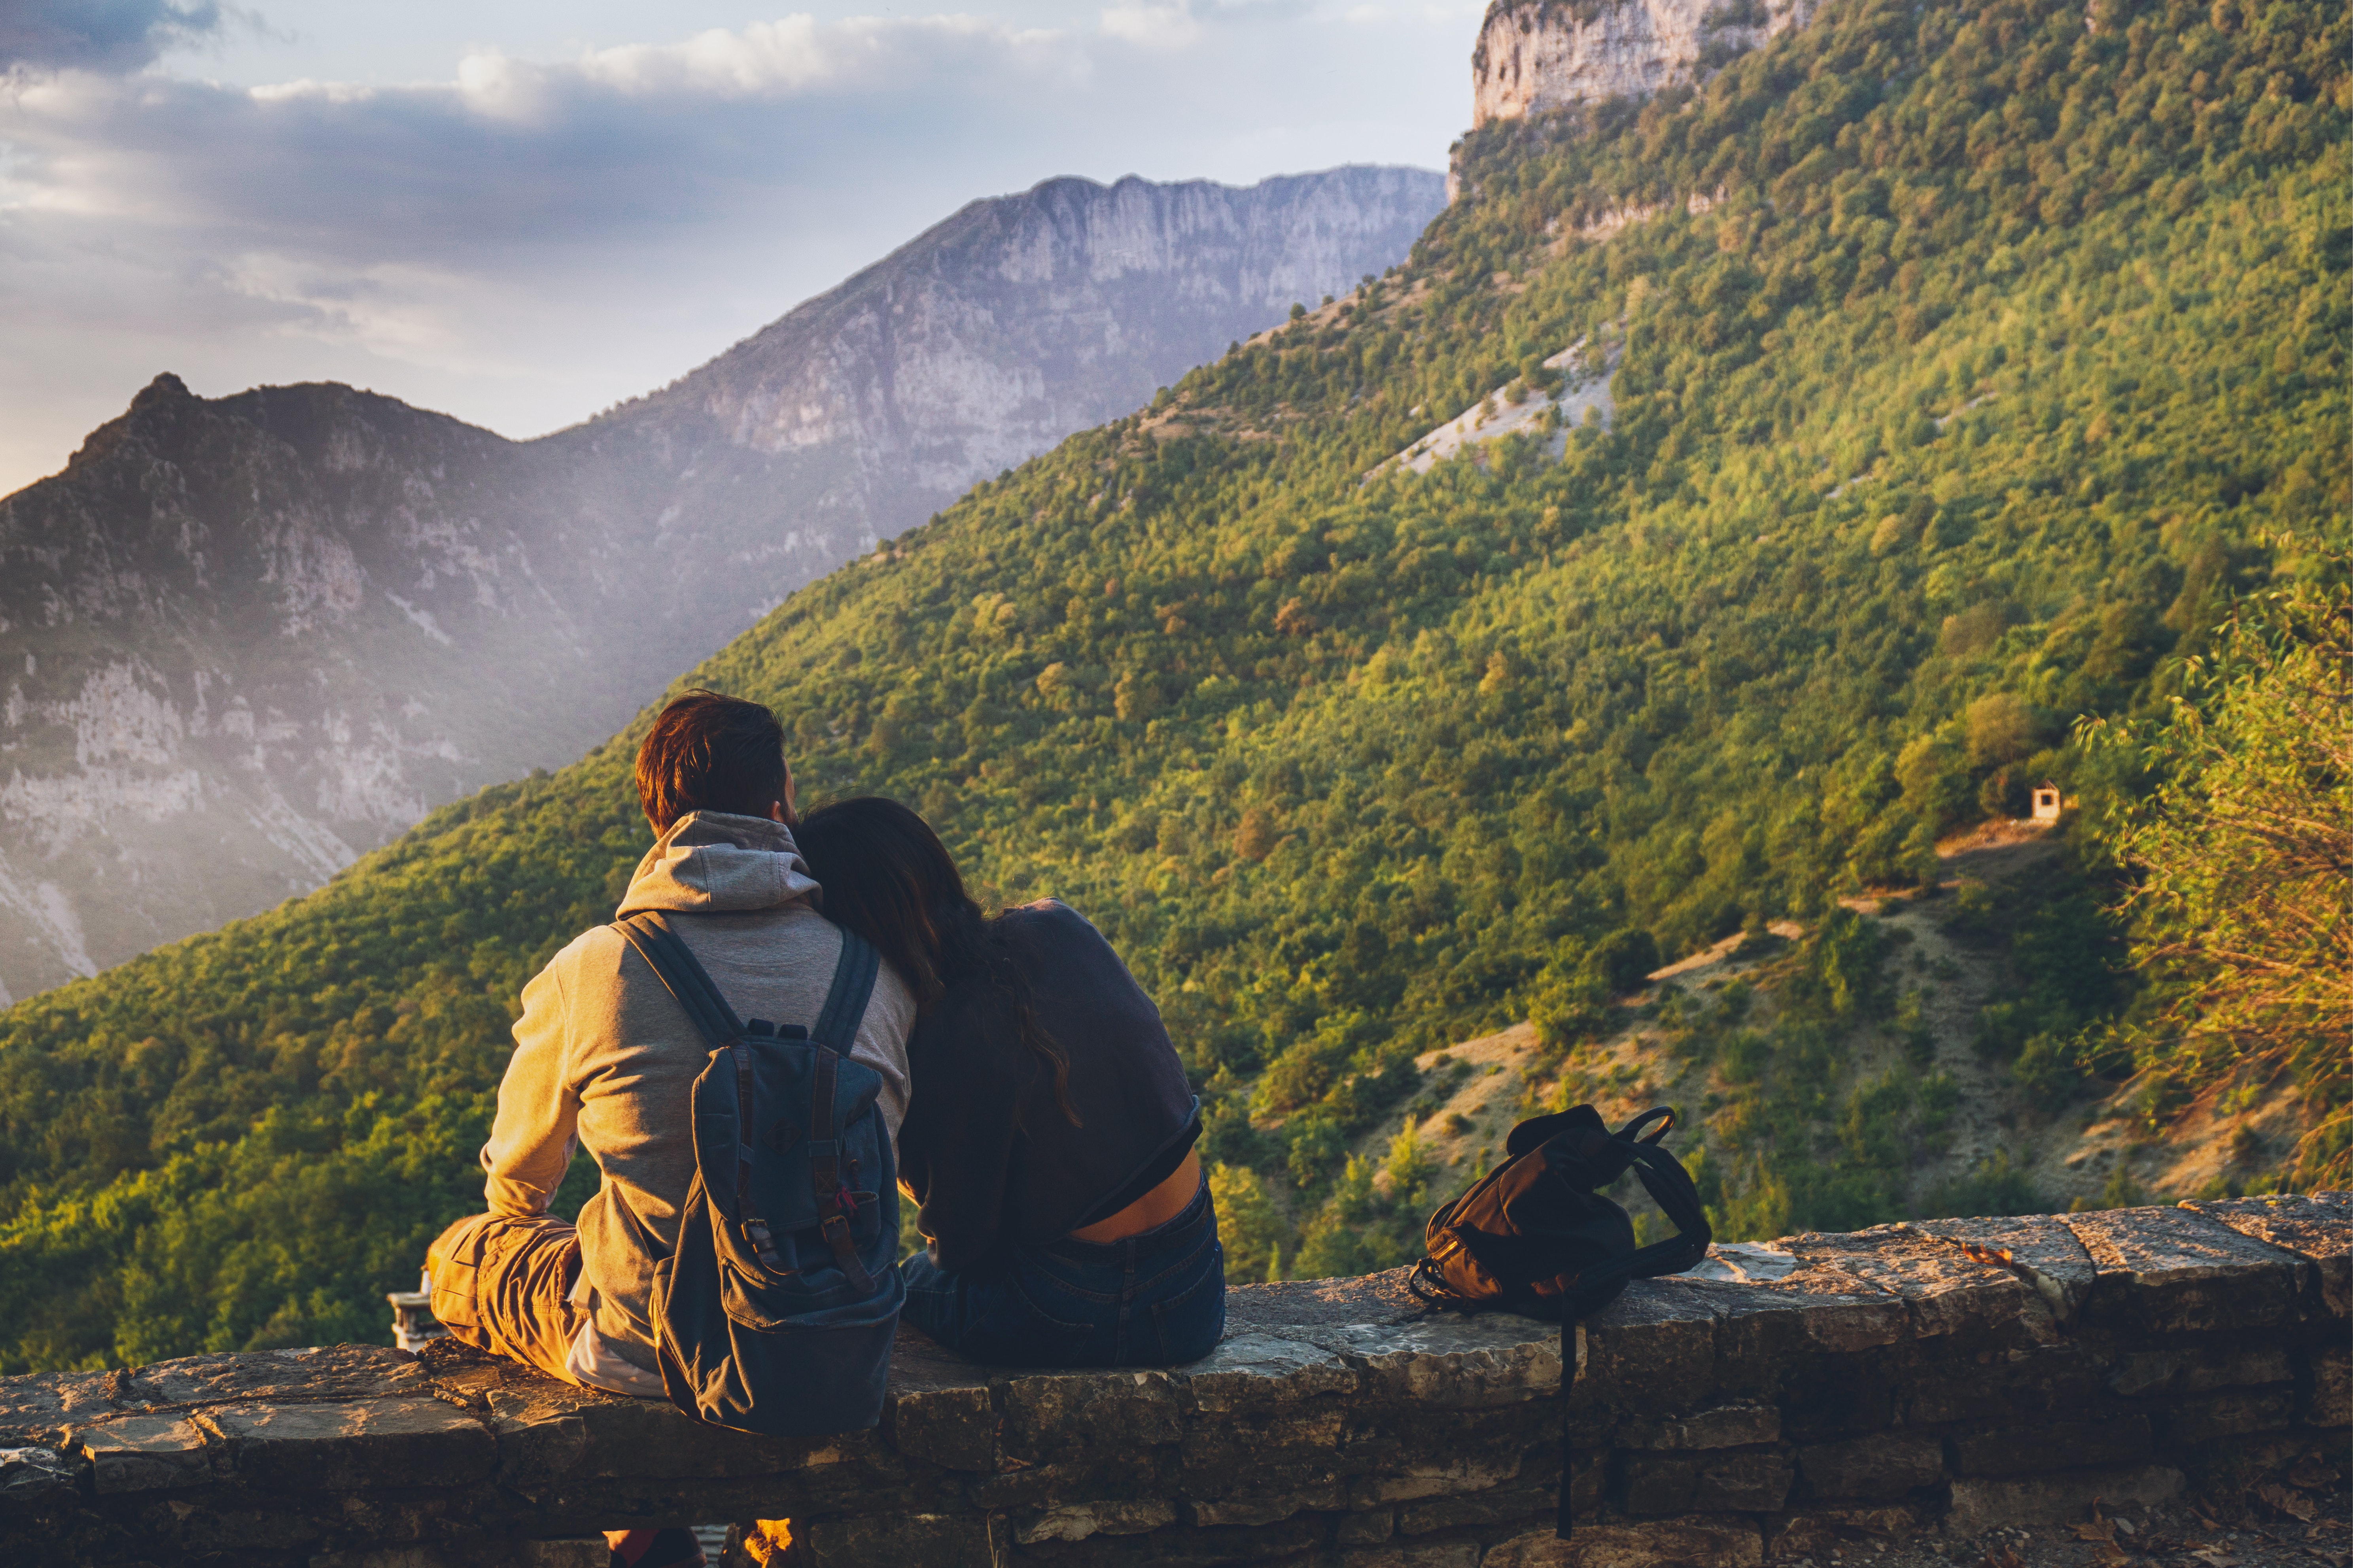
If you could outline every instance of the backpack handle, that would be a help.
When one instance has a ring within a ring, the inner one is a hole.
[[[1671,1107],[1660,1106],[1652,1109],[1630,1120],[1613,1135],[1618,1139],[1640,1142],[1646,1145],[1656,1145],[1676,1124],[1675,1113]],[[1662,1124],[1644,1137],[1640,1131],[1653,1120],[1661,1120]]]
[[[1636,1177],[1677,1229],[1676,1237],[1640,1248],[1620,1264],[1628,1279],[1649,1278],[1687,1270],[1704,1258],[1714,1236],[1691,1177],[1679,1162],[1656,1145],[1656,1133],[1651,1139],[1631,1144]]]

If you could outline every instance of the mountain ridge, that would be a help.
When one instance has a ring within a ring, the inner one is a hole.
[[[0,500],[0,1002],[299,894],[451,797],[571,758],[798,584],[948,503],[965,484],[1150,397],[1155,385],[1307,300],[1394,262],[1442,196],[1435,173],[1355,166],[1241,186],[1058,180],[1016,196],[981,199],[663,389],[574,426],[521,442],[375,394],[319,383],[199,399],[166,373],[86,439],[60,472]],[[227,700],[251,733],[221,732],[214,710]]]
[[[1468,197],[1435,219],[1403,268],[1187,374],[1154,409],[1079,434],[789,600],[683,678],[771,703],[809,798],[883,792],[918,805],[997,897],[1062,896],[1100,925],[1158,1002],[1198,1093],[1229,1255],[1294,1275],[1345,1272],[1407,1246],[1442,1179],[1418,1140],[1460,1087],[1416,1060],[1525,1021],[1548,1060],[1521,1081],[1546,1094],[1630,1094],[1660,1052],[1689,1087],[1678,1142],[1725,1240],[2029,1202],[2013,1144],[2075,1135],[2096,1111],[2147,1139],[2218,1082],[2204,1066],[2120,1030],[2147,995],[2123,965],[2116,881],[2088,851],[1915,903],[1957,830],[2020,813],[2028,781],[2057,777],[2086,822],[2147,788],[2129,754],[2080,744],[2073,724],[2165,714],[2236,598],[2327,580],[2353,497],[2344,427],[2346,18],[2308,0],[2261,0],[2222,15],[2190,0],[2132,0],[2092,34],[2064,0],[1838,0],[1805,28],[1650,101],[1489,124],[1464,144]],[[309,898],[0,1012],[0,1355],[10,1369],[367,1337],[436,1226],[479,1202],[475,1164],[522,981],[611,903],[649,839],[628,780],[647,711],[568,768],[459,801]],[[1423,473],[1366,471],[1499,386],[1550,384],[1543,360],[1580,339],[1617,350],[1609,426],[1482,444]],[[1611,1046],[1642,973],[1730,940],[1741,973],[1643,1007],[1641,1060]],[[1995,1151],[1949,1190],[1922,1161],[1963,1123]],[[2262,1140],[2211,1178],[2238,1187],[2302,1179]],[[1962,967],[1895,928],[1926,920],[1979,955]],[[1957,1048],[2000,1100],[1955,1115]],[[1617,210],[1651,219],[1579,238],[1577,214]],[[1906,906],[1894,921],[1850,907],[1868,890]],[[583,1160],[557,1200],[567,1208],[597,1179]]]

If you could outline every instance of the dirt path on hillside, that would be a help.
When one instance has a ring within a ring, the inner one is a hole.
[[[1983,1058],[1976,1047],[1979,1015],[2012,984],[2000,947],[1958,940],[1946,929],[1961,889],[1971,881],[1999,888],[2059,855],[2063,841],[2044,824],[2000,820],[1939,845],[1940,876],[1935,888],[1849,899],[1849,906],[1879,918],[1896,941],[1888,970],[1901,993],[1915,997],[1934,1049],[1925,1068],[1911,1061],[1892,1030],[1859,1029],[1851,1047],[1858,1079],[1887,1072],[1949,1076],[1959,1092],[1939,1146],[1913,1169],[1907,1196],[1916,1206],[1935,1189],[2005,1158],[2053,1209],[2102,1199],[2120,1164],[2142,1192],[2184,1195],[2208,1187],[2254,1138],[2263,1149],[2284,1150],[2297,1133],[2301,1112],[2292,1089],[2268,1084],[2219,1086],[2159,1139],[2126,1114],[2123,1093],[2041,1114],[2014,1091],[2006,1064]],[[1711,1005],[1736,980],[1754,993],[1750,1027],[1770,1024],[1773,986],[1792,963],[1787,946],[1806,935],[1802,926],[1778,921],[1765,936],[1734,936],[1653,973],[1646,992],[1626,1000],[1618,1029],[1579,1047],[1561,1067],[1546,1066],[1531,1023],[1422,1054],[1417,1065],[1434,1077],[1416,1102],[1431,1108],[1413,1117],[1419,1139],[1440,1170],[1436,1185],[1452,1191],[1499,1160],[1511,1126],[1558,1101],[1561,1072],[1573,1074],[1582,1095],[1613,1122],[1658,1104],[1677,1103],[1696,1118],[1712,1114],[1729,1096],[1715,1085],[1712,1069],[1675,1057],[1659,1015],[1672,988],[1693,1006]],[[1358,1141],[1357,1151],[1379,1161],[1407,1118],[1393,1114]]]

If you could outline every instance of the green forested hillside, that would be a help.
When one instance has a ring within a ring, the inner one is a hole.
[[[1466,192],[1398,271],[1188,376],[1145,414],[1075,438],[789,602],[689,679],[776,704],[809,795],[888,791],[931,815],[980,879],[1009,899],[1058,893],[1102,924],[1158,997],[1214,1110],[1211,1153],[1283,1194],[1326,1264],[1383,1257],[1333,1241],[1376,1209],[1345,1152],[1412,1083],[1415,1050],[1528,1016],[1564,1049],[1647,963],[1788,915],[1817,922],[1777,1034],[1733,1050],[1706,1164],[1725,1229],[1889,1218],[1915,1087],[1836,1078],[1838,1029],[1904,1026],[1867,923],[1825,916],[1841,892],[1919,877],[1941,832],[2009,810],[2046,773],[2085,795],[2140,784],[2124,751],[2080,752],[2071,721],[2158,714],[2236,594],[2328,572],[2348,513],[2348,22],[2318,0],[2057,3],[1846,1],[1694,91],[1590,117],[1491,126],[1461,149]],[[435,1226],[479,1201],[474,1166],[521,983],[576,929],[605,917],[647,838],[626,780],[631,733],[571,768],[449,807],[312,897],[0,1013],[0,1370],[383,1335],[382,1290],[406,1283]],[[2019,996],[1984,1035],[2052,1103],[2167,1041],[2106,1027],[2134,999],[2094,885],[2077,877],[2030,912],[2078,962],[2024,955]],[[1491,446],[1424,476],[1366,473],[1429,429],[1579,339],[1617,361],[1614,424]],[[1799,1085],[1794,1121],[1740,1114],[1742,1084]],[[1653,206],[1654,216],[1587,244],[1588,219]]]

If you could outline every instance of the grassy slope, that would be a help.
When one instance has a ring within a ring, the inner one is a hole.
[[[1689,97],[1474,136],[1463,154],[1475,196],[1442,216],[1398,274],[1193,374],[1154,414],[1084,434],[793,600],[691,678],[776,703],[815,791],[889,790],[932,814],[979,875],[1011,898],[1059,892],[1103,923],[1158,996],[1219,1113],[1214,1151],[1286,1192],[1315,1267],[1359,1264],[1398,1230],[1345,1158],[1416,1084],[1415,1053],[1535,1013],[1561,1044],[1597,1026],[1600,971],[1637,928],[1674,954],[1791,914],[1817,921],[1787,1030],[1758,1049],[1823,1052],[1879,1018],[1874,944],[1823,912],[1842,890],[1924,876],[1938,837],[2050,772],[2096,791],[2063,737],[2071,717],[2148,708],[2232,587],[2300,569],[2266,531],[2337,526],[2347,508],[2344,394],[2346,25],[2321,5],[2105,7],[2095,34],[2073,7],[2005,0],[1928,9],[1853,0]],[[455,805],[310,898],[0,1014],[0,1369],[382,1335],[381,1290],[403,1282],[435,1225],[475,1201],[470,1170],[520,982],[609,902],[646,838],[626,794],[627,734],[574,767]],[[1731,1229],[1896,1213],[1913,1184],[1900,1171],[1831,1152],[1852,1089],[1841,1077],[1782,1132],[1715,1129],[1715,1192]],[[1359,477],[1439,421],[1577,338],[1622,346],[1614,429],[1577,434],[1558,463],[1521,444],[1415,479]],[[2002,1037],[2055,1095],[2098,1064],[2046,1045],[2119,998],[2107,987],[2044,989]],[[1596,245],[1555,237],[1609,207],[1660,203],[1665,212]]]

